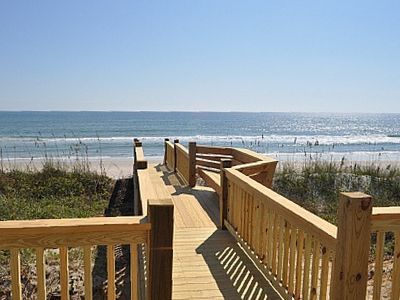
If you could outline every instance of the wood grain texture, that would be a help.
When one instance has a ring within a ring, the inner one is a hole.
[[[12,299],[22,300],[21,284],[20,255],[20,250],[16,248],[14,248],[10,250],[11,256],[11,273],[12,293]]]
[[[60,279],[61,299],[64,300],[68,300],[69,298],[69,274],[68,253],[68,247],[64,246],[60,248]]]
[[[107,298],[108,300],[112,300],[116,299],[116,295],[115,276],[115,246],[113,245],[107,245]]]
[[[232,181],[243,189],[256,197],[260,198],[265,204],[282,216],[295,227],[300,228],[306,232],[310,233],[327,246],[331,248],[336,248],[336,226],[315,215],[279,194],[259,183],[253,180],[236,170],[231,168],[226,170],[226,175],[229,181]]]
[[[37,248],[35,249],[36,255],[36,265],[37,285],[37,295],[38,299],[46,299],[46,282],[45,265],[44,252],[44,248]]]
[[[338,231],[337,235],[338,241],[336,249],[336,257],[333,276],[333,299],[364,299],[366,296],[366,291],[368,275],[368,263],[371,233],[372,197],[361,193],[341,193],[339,200],[338,221]]]
[[[90,246],[86,246],[83,248],[84,252],[84,277],[85,297],[87,299],[92,299],[93,296],[92,291],[92,247]]]

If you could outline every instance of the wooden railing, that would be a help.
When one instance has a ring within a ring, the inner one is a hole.
[[[376,207],[372,209],[371,224],[371,232],[373,232],[375,236],[375,244],[373,288],[373,299],[381,299],[389,296],[393,299],[400,299],[400,207]],[[387,271],[391,269],[391,284],[387,285],[387,281],[384,287],[390,292],[383,295],[382,291],[383,279],[383,275],[388,276]],[[385,242],[387,235],[394,243],[394,247],[393,252],[385,254]]]
[[[220,227],[228,229],[260,269],[285,299],[365,299],[367,295],[368,269],[371,257],[371,232],[375,241],[375,258],[372,293],[369,287],[368,295],[376,299],[382,299],[382,279],[388,264],[392,266],[391,275],[386,277],[390,292],[386,286],[385,297],[400,300],[400,208],[372,208],[372,197],[361,193],[341,193],[339,200],[338,219],[337,227],[301,207],[270,189],[277,161],[246,149],[200,146],[190,143],[189,150],[176,143],[167,146],[185,155],[175,155],[175,166],[180,164],[179,160],[184,160],[182,167],[186,169],[188,175],[192,168],[218,193],[220,201]],[[392,255],[385,255],[385,239],[388,235],[395,242]]]
[[[165,148],[164,159],[164,163],[172,170],[176,169],[175,168],[175,151],[174,144],[167,139],[165,141]]]
[[[140,216],[124,217],[104,217],[73,219],[34,220],[20,221],[0,221],[0,249],[10,250],[11,295],[13,300],[23,299],[21,280],[21,249],[34,248],[36,252],[36,299],[46,299],[46,273],[45,251],[49,249],[57,249],[60,260],[60,288],[62,300],[70,299],[70,281],[68,261],[68,255],[72,248],[83,248],[84,290],[85,299],[92,299],[92,259],[94,246],[101,245],[106,245],[107,253],[107,299],[116,299],[116,292],[115,249],[116,245],[130,245],[130,251],[130,289],[131,299],[159,299],[160,295],[165,299],[172,299],[172,248],[173,226],[173,206],[171,198],[160,198],[151,181],[141,142],[135,139],[134,144],[134,168],[136,183],[135,198],[139,200],[134,210]]]
[[[285,298],[305,299],[314,298],[325,299],[329,293],[328,286],[329,275],[331,268],[334,251],[336,247],[336,227],[311,213],[233,168],[225,170],[228,185],[227,198],[228,215],[225,224],[228,229],[241,243],[261,269]]]
[[[132,299],[138,299],[138,273],[137,250],[139,244],[148,243],[150,236],[151,223],[143,222],[143,217],[98,217],[96,218],[39,220],[25,221],[0,221],[0,248],[9,249],[11,256],[10,264],[12,288],[12,299],[22,299],[20,260],[20,249],[31,248],[36,249],[37,287],[37,299],[46,299],[46,285],[44,253],[46,249],[58,249],[60,258],[60,283],[61,299],[69,299],[69,289],[68,253],[71,247],[82,247],[84,254],[84,277],[85,299],[92,299],[92,247],[96,245],[107,245],[107,299],[116,299],[115,280],[115,256],[114,249],[116,244],[130,245],[131,257],[130,265],[131,291]]]

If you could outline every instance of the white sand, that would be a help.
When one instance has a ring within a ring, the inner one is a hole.
[[[99,173],[104,172],[108,176],[116,179],[121,178],[126,178],[132,176],[133,172],[133,158],[124,158],[105,158],[101,160],[99,159],[89,159],[89,166],[90,170]],[[44,159],[34,159],[32,160],[17,160],[3,161],[2,165],[3,171],[12,170],[24,170],[28,169],[33,170],[39,170],[43,167]],[[61,162],[63,167],[70,169],[75,165],[76,165],[76,161],[72,160],[60,160],[57,162]],[[153,158],[149,156],[149,164],[156,164],[161,162],[161,159],[158,157]],[[78,164],[82,164],[83,162],[79,160]]]

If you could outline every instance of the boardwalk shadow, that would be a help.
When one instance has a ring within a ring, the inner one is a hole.
[[[202,255],[208,266],[222,294],[225,299],[282,299],[281,297],[272,286],[270,282],[265,278],[227,231],[217,230],[195,250],[197,253]]]

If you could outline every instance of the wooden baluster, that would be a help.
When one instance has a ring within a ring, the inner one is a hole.
[[[324,246],[321,251],[322,251],[322,261],[321,276],[320,283],[321,281],[320,292],[320,300],[324,300],[327,299],[328,276],[329,272],[329,260],[331,251]]]
[[[312,299],[316,299],[317,297],[317,288],[318,288],[317,284],[318,284],[320,260],[320,253],[321,249],[320,244],[315,238],[314,241],[312,259],[312,266],[311,283],[311,287],[310,298]]]
[[[296,273],[296,277],[295,294],[294,298],[296,299],[300,299],[301,293],[301,279],[303,268],[302,264],[303,258],[304,237],[304,231],[300,229],[299,229],[298,233],[297,246],[297,252]]]
[[[392,278],[392,295],[391,299],[394,300],[398,300],[400,297],[400,284],[399,286],[400,278],[400,231],[396,231],[398,232],[395,232],[395,241],[394,256],[394,260]]]
[[[167,143],[169,140],[170,139],[166,138],[164,140],[164,153],[163,164],[166,165],[168,160],[169,160],[168,156]]]
[[[262,237],[262,249],[261,247],[262,255],[262,260],[264,265],[268,266],[268,234],[269,214],[266,205],[262,204],[262,209],[261,214],[262,218],[262,222],[261,229],[260,227],[261,232],[260,236]]]
[[[196,142],[189,142],[188,147],[188,151],[189,155],[188,160],[188,169],[189,167],[188,174],[188,183],[190,187],[194,187],[196,184]],[[222,189],[222,184],[221,187]]]
[[[36,254],[37,284],[37,298],[40,299],[46,299],[46,282],[45,265],[44,252],[44,248],[36,248],[35,250]]]
[[[283,260],[282,262],[283,256],[284,247],[283,243],[284,239],[285,221],[281,216],[279,219],[279,231],[278,250],[278,259],[277,276],[277,280],[281,282],[283,277],[282,276],[282,268]]]
[[[275,276],[277,273],[277,242],[279,236],[278,225],[279,217],[275,212],[274,216],[273,231],[273,242],[271,247],[272,249],[272,258],[271,256],[272,262],[272,272]]]
[[[65,300],[69,299],[69,281],[68,260],[68,247],[64,246],[59,248],[59,252],[60,250],[60,278],[61,296],[61,300]]]
[[[383,268],[384,245],[385,239],[385,232],[379,231],[378,233],[377,231],[376,246],[376,253],[374,269],[375,269],[373,287],[373,299],[377,300],[381,299],[382,276]]]
[[[219,197],[220,211],[220,228],[222,229],[226,229],[225,225],[224,224],[225,219],[227,219],[228,209],[228,179],[226,175],[225,169],[231,167],[232,165],[232,161],[230,160],[222,159],[220,163],[220,180],[221,192]],[[193,150],[192,148],[191,152],[196,150],[196,145],[194,142],[194,146],[192,145]],[[188,145],[191,146],[191,144]],[[191,149],[190,147],[189,150]],[[195,165],[194,168],[195,170]],[[190,185],[193,186],[195,185]]]
[[[304,264],[303,285],[303,291],[302,296],[303,294],[303,299],[309,299],[309,293],[310,273],[310,259],[311,253],[312,239],[311,235],[307,233],[305,239],[305,245],[304,260]]]
[[[285,289],[288,288],[288,268],[289,254],[290,234],[291,225],[286,220],[285,224],[285,228],[284,239],[283,244],[284,242],[284,250],[283,265],[283,269],[282,282]]]
[[[12,299],[20,300],[22,299],[21,282],[20,260],[20,253],[19,249],[14,248],[10,250],[11,254],[11,271],[12,291]]]
[[[92,250],[91,246],[85,246],[83,247],[84,253],[84,283],[85,295],[85,299],[92,299],[93,295],[92,294]]]
[[[130,247],[130,271],[131,291],[131,299],[133,300],[137,300],[138,298],[138,253],[137,248],[138,250],[138,245],[136,244],[131,244]]]
[[[107,295],[107,299],[109,300],[113,300],[116,298],[115,273],[115,246],[113,245],[107,245]]]
[[[274,230],[273,226],[274,222],[274,214],[272,210],[268,209],[268,220],[269,218],[268,225],[268,237],[267,244],[268,252],[267,250],[268,260],[268,268],[271,272],[272,268],[273,246],[273,240]]]
[[[292,226],[291,228],[290,239],[290,251],[289,270],[289,284],[288,282],[289,290],[289,294],[291,297],[294,293],[294,284],[295,266],[296,250],[297,230],[296,228]]]

